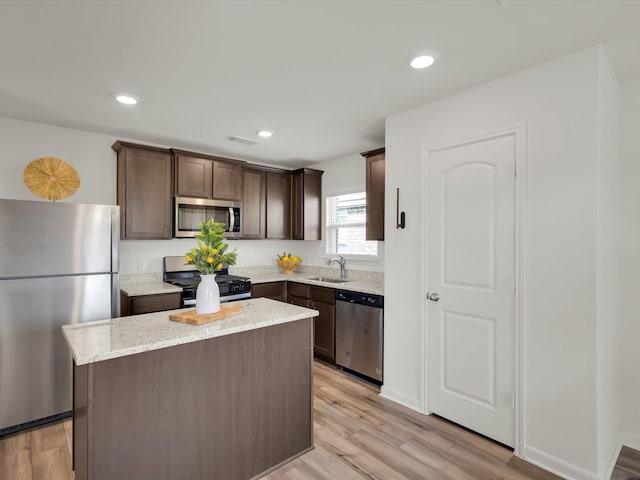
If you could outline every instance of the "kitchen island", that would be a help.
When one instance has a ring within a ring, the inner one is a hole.
[[[116,478],[167,480],[179,478],[200,479],[253,479],[313,448],[312,379],[312,319],[318,311],[260,298],[241,302],[245,311],[241,314],[200,326],[192,326],[168,320],[169,311],[64,326],[63,331],[74,357],[73,460],[76,479],[110,480]]]

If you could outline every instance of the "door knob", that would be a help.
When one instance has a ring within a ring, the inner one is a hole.
[[[439,301],[440,298],[438,293],[431,293],[428,297],[429,300],[435,302]]]

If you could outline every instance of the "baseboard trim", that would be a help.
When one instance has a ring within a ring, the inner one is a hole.
[[[620,443],[624,446],[637,450],[640,450],[640,435],[628,432],[620,432]]]
[[[607,480],[611,478],[613,471],[615,467],[621,450],[623,445],[620,439],[620,434],[617,443],[615,443],[611,453],[607,467],[602,477],[603,480]]]
[[[524,452],[524,459],[531,463],[559,476],[568,480],[601,480],[599,476],[595,473],[591,472],[541,451],[531,447],[525,447]]]
[[[420,408],[420,401],[416,398],[397,391],[390,388],[384,385],[382,385],[379,396],[386,399],[394,402],[421,413],[425,413]]]

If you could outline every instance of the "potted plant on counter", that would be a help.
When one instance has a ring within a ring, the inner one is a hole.
[[[210,314],[220,311],[220,295],[218,286],[215,280],[215,272],[225,266],[235,265],[237,258],[236,249],[228,253],[228,244],[223,241],[224,231],[224,224],[210,220],[198,225],[202,230],[194,237],[198,242],[197,248],[193,248],[185,254],[186,263],[192,265],[200,272],[201,279],[196,292],[196,314]]]

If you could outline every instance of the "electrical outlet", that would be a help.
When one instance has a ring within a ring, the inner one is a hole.
[[[146,262],[142,259],[138,259],[138,271],[142,272],[146,271],[147,267],[147,266]]]

